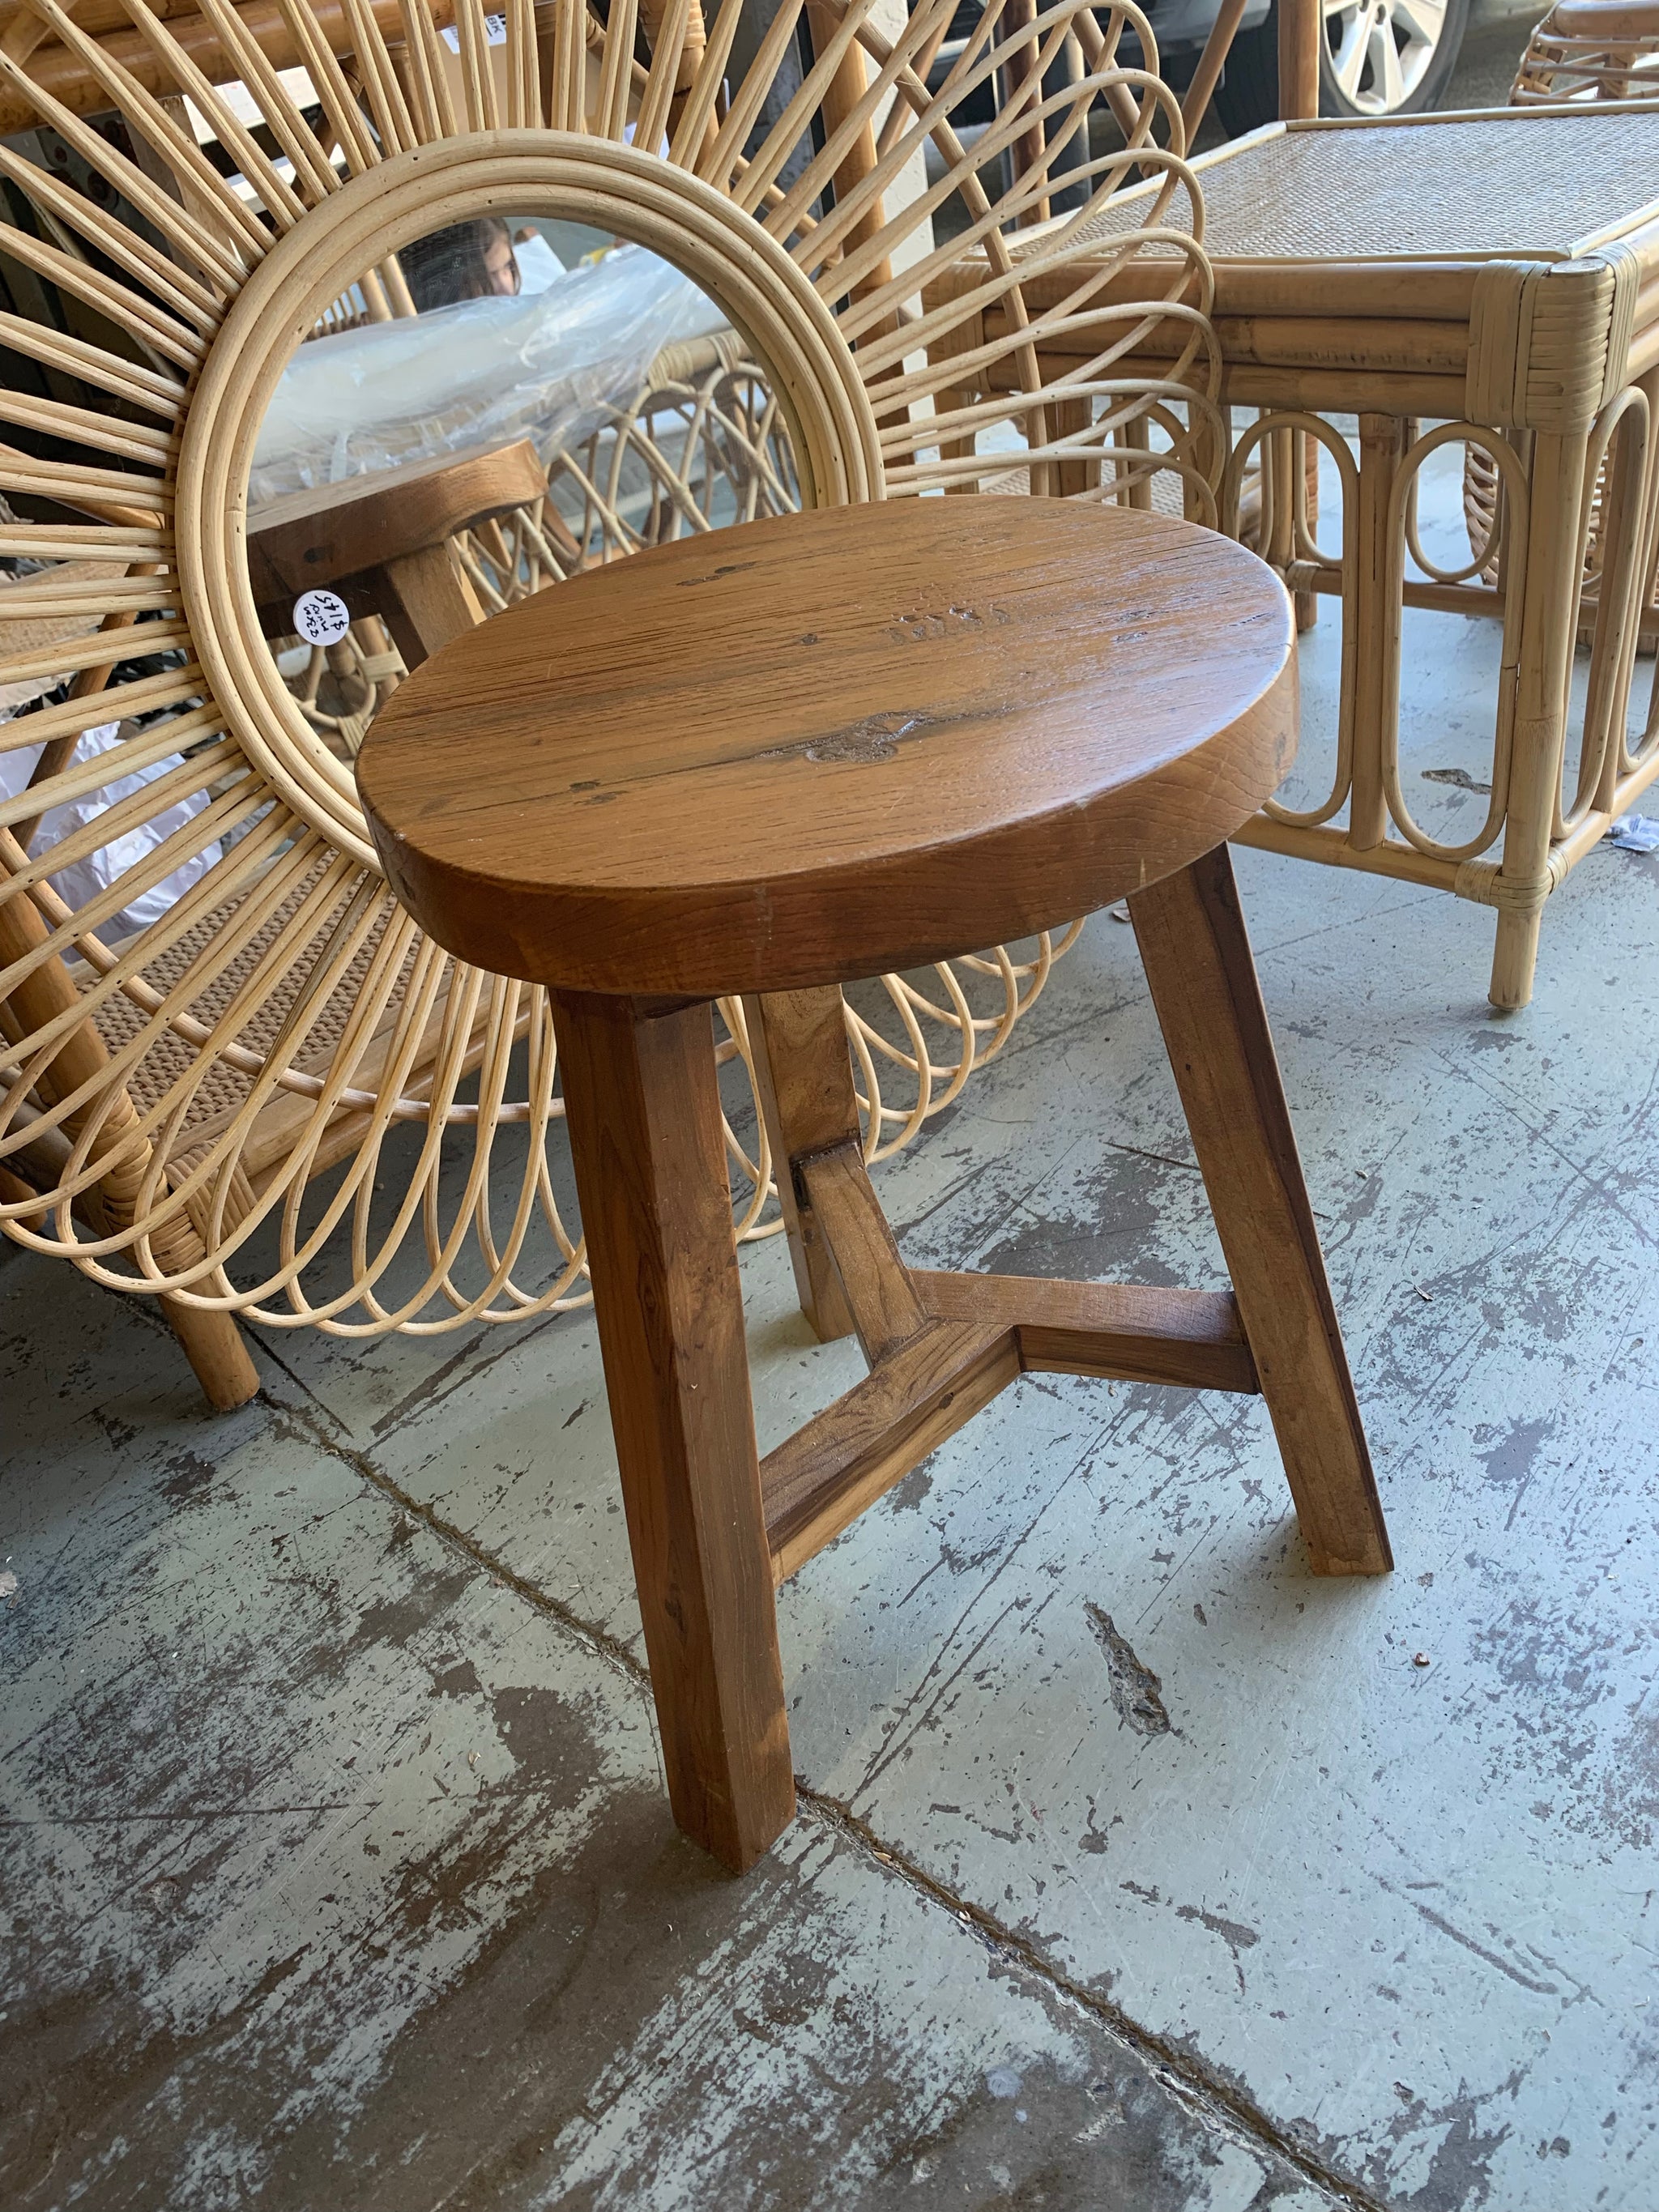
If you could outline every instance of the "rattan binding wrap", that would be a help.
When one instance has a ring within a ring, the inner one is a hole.
[[[1551,9],[1534,29],[1510,88],[1510,106],[1659,100],[1659,7],[1576,5]],[[1489,584],[1498,579],[1499,471],[1485,449],[1471,444],[1466,450],[1462,500],[1472,550],[1479,557],[1479,572]],[[1593,631],[1602,555],[1601,519],[1604,471],[1597,476],[1585,553],[1583,592],[1580,617],[1580,641],[1587,646]],[[1643,648],[1651,649],[1659,629],[1659,577],[1655,577],[1643,618]],[[1533,117],[1531,125],[1548,127],[1548,118]]]

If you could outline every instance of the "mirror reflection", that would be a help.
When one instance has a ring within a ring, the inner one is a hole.
[[[483,214],[432,232],[368,269],[325,311],[282,376],[256,441],[249,489],[248,565],[261,626],[285,683],[311,726],[342,760],[353,757],[374,714],[405,674],[461,630],[583,569],[691,532],[710,531],[799,506],[799,486],[787,430],[765,372],[714,301],[671,264],[641,247],[568,222]]]

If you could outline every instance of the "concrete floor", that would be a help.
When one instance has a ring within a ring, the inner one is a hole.
[[[1239,870],[1400,1565],[1386,1583],[1318,1583],[1306,1573],[1268,1424],[1258,1402],[1043,1377],[1022,1382],[800,1574],[780,1600],[801,1816],[765,1865],[732,1883],[672,1830],[661,1789],[592,1319],[356,1348],[304,1334],[259,1336],[260,1400],[215,1420],[151,1310],[0,1245],[0,2202],[9,2212],[227,2208],[1034,2206],[1158,2212],[1646,2210],[1659,2201],[1653,1976],[1659,1740],[1651,1571],[1659,1550],[1659,860],[1602,848],[1551,902],[1536,1002],[1510,1018],[1484,1006],[1491,917],[1429,892],[1242,853]],[[878,1186],[917,1263],[1214,1284],[1221,1267],[1127,930],[1099,918],[1000,1060]],[[1493,639],[1483,625],[1413,617],[1405,779],[1437,827],[1473,820],[1477,798],[1425,770],[1481,769]],[[776,1241],[744,1258],[763,1449],[853,1379],[854,1358],[805,1334]],[[1331,610],[1305,647],[1310,776],[1329,724]],[[1455,532],[1453,481],[1425,499],[1431,527]]]
[[[1441,106],[1445,110],[1505,104],[1517,63],[1533,27],[1545,11],[1545,6],[1525,0],[1517,7],[1515,0],[1474,0],[1457,67]]]

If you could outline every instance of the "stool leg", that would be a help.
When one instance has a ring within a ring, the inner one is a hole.
[[[380,588],[385,618],[407,666],[411,672],[447,643],[484,621],[483,610],[447,540],[390,561],[374,574]]]
[[[1388,1537],[1226,847],[1129,898],[1140,951],[1248,1339],[1273,1423],[1312,1567],[1319,1574],[1380,1573],[1393,1566]]]
[[[801,1310],[823,1342],[852,1334],[854,1324],[839,1277],[804,1185],[798,1183],[792,1164],[794,1159],[861,1139],[841,990],[832,988],[745,997],[744,1004],[757,1100],[764,1120]]]
[[[794,1796],[769,1548],[765,1531],[709,1009],[705,1003],[653,1015],[629,1000],[555,994],[553,1007],[566,1109],[644,1632],[672,1809],[678,1826],[735,1872],[751,1865],[793,1818]]]

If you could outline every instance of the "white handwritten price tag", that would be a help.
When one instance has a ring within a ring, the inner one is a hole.
[[[488,12],[484,15],[487,44],[491,46],[504,45],[507,40],[507,20],[505,13]],[[441,35],[452,52],[459,54],[460,51],[460,35],[458,28],[452,26],[443,28]]]
[[[319,589],[306,592],[294,603],[293,617],[295,632],[313,646],[327,646],[339,641],[348,632],[351,618],[344,601],[331,592]]]

